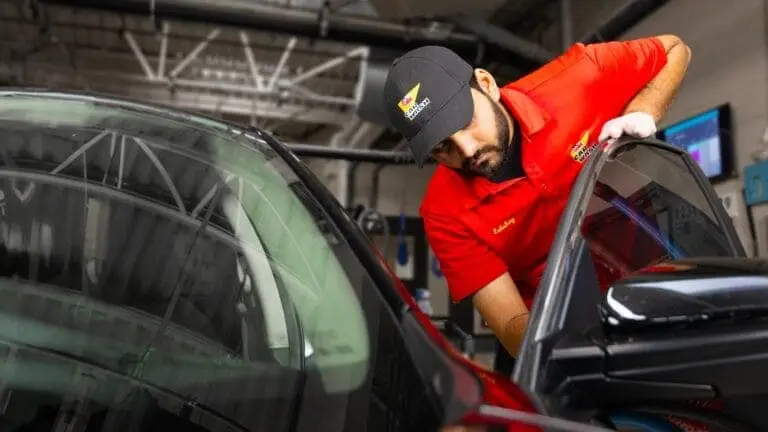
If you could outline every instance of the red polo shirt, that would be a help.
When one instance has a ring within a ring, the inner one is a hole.
[[[496,184],[482,177],[466,176],[442,165],[437,167],[429,183],[420,211],[429,243],[439,261],[453,301],[459,301],[473,294],[507,271],[516,282],[523,298],[530,307],[572,185],[605,122],[620,115],[627,104],[666,64],[666,53],[662,44],[655,37],[627,42],[614,42],[590,45],[577,44],[552,62],[501,89],[501,101],[521,126],[524,177]]]

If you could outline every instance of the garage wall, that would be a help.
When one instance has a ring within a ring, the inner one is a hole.
[[[761,146],[768,107],[768,57],[766,53],[764,0],[742,0],[731,2],[724,8],[722,0],[675,0],[668,3],[646,20],[642,22],[625,35],[624,39],[667,33],[673,33],[682,37],[692,49],[692,61],[683,86],[665,121],[672,122],[724,102],[730,102],[733,107],[735,120],[736,164],[741,167],[750,160],[749,154]]]
[[[768,59],[765,32],[765,0],[741,0],[729,2],[726,8],[722,0],[672,0],[625,35],[625,39],[668,33],[677,34],[688,43],[692,51],[692,61],[683,87],[662,126],[725,102],[730,102],[733,110],[734,126],[735,162],[740,178],[715,186],[719,194],[734,193],[741,197],[742,182],[741,173],[745,165],[751,163],[751,154],[763,147],[762,137],[768,122]],[[745,207],[734,220],[746,249],[753,249]],[[753,209],[756,223],[760,224],[768,214],[768,207]]]
[[[378,203],[377,207],[383,214],[399,214],[402,208],[407,215],[416,216],[428,181],[435,167],[429,166],[420,169],[415,166],[386,166],[380,172]],[[357,202],[367,203],[370,196],[373,178],[374,166],[366,163],[359,168],[357,176],[358,181],[356,195]]]
[[[379,171],[379,190],[374,199],[377,209],[387,215],[395,215],[400,213],[401,209],[409,216],[418,216],[418,210],[429,179],[434,169],[434,166],[427,166],[422,169],[412,166],[401,166],[387,165]],[[372,197],[374,173],[376,169],[376,165],[364,162],[357,170],[353,203],[368,206]],[[305,163],[331,191],[335,192],[339,188],[337,170],[340,162],[315,159],[305,159]]]

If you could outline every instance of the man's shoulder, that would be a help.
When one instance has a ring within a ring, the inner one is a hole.
[[[470,180],[465,178],[453,170],[442,166],[438,166],[429,181],[420,207],[420,213],[423,218],[434,217],[448,217],[455,216],[457,212],[462,211],[470,201],[474,195],[472,189]]]

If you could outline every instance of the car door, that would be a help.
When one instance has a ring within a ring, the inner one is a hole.
[[[516,382],[534,396],[534,402],[541,411],[553,413],[562,408],[552,390],[558,383],[552,381],[550,358],[566,344],[572,347],[595,348],[594,341],[599,338],[600,319],[597,308],[603,293],[612,283],[638,270],[667,260],[694,257],[744,257],[745,253],[732,224],[714,191],[699,168],[683,150],[659,141],[624,138],[594,153],[575,183],[549,256],[547,266],[531,312],[528,329],[514,375]],[[602,362],[602,353],[597,350],[594,355],[595,362]]]

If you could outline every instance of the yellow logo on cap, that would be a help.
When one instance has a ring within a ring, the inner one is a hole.
[[[420,83],[417,84],[405,94],[398,103],[398,106],[409,121],[413,121],[430,103],[429,97],[426,97],[417,103],[418,94],[420,89]]]
[[[412,89],[407,92],[405,96],[398,102],[398,107],[406,114],[414,105],[417,98],[420,87],[420,83],[417,83]]]

